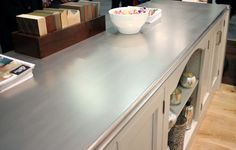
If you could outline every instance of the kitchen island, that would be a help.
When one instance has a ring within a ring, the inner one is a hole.
[[[160,22],[146,25],[140,33],[133,35],[123,35],[117,32],[109,23],[106,31],[43,59],[37,59],[10,52],[8,55],[36,64],[34,72],[34,78],[5,92],[0,94],[0,150],[69,150],[102,149],[110,150],[117,149],[121,150],[132,149],[166,149],[168,137],[168,116],[170,107],[170,95],[177,86],[180,76],[184,70],[189,70],[195,73],[199,81],[193,93],[195,106],[194,127],[188,135],[185,146],[186,150],[200,122],[206,109],[212,94],[220,85],[222,73],[229,11],[227,7],[222,5],[196,4],[162,0],[162,1],[144,3],[148,7],[157,7],[162,9],[162,17]]]

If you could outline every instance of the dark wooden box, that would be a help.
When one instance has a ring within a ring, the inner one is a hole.
[[[15,48],[16,52],[31,56],[33,57],[42,58],[59,51],[63,49],[79,42],[97,34],[101,32],[105,31],[105,16],[101,16],[97,18],[83,23],[74,25],[70,27],[51,33],[48,34],[44,36],[38,37],[40,36],[35,36],[18,32],[14,32],[13,35],[13,41]]]

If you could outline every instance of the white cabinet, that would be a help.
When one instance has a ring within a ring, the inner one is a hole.
[[[168,120],[169,110],[179,115],[185,104],[190,98],[193,102],[194,109],[193,124],[191,129],[186,132],[185,138],[184,149],[187,149],[191,142],[192,137],[196,131],[196,130],[209,103],[212,93],[220,86],[222,75],[226,40],[228,19],[229,12],[225,11],[204,34],[185,55],[183,61],[176,63],[178,64],[163,83],[160,88],[153,90],[149,93],[149,98],[144,98],[144,104],[135,109],[138,109],[126,122],[119,126],[119,130],[112,136],[111,140],[105,142],[109,144],[104,144],[103,147],[97,149],[114,150],[166,150],[168,141]],[[191,72],[197,77],[197,82],[193,89],[183,89],[183,103],[179,106],[176,107],[170,106],[170,95],[178,85],[181,76],[184,71]]]
[[[160,88],[153,94],[145,104],[134,116],[125,126],[119,133],[105,149],[106,150],[155,150],[159,149],[162,145],[163,126],[164,112],[163,114],[164,88]]]
[[[209,90],[213,88],[214,90],[219,73],[220,69],[219,66],[221,62],[220,52],[221,50],[222,40],[223,20],[221,19],[220,21],[216,23],[215,27],[213,29],[211,34],[211,38],[209,40],[209,54],[210,52],[209,59],[209,71],[210,77]]]
[[[212,87],[214,91],[217,87],[218,87],[221,80],[221,75],[223,70],[222,68],[222,64],[224,64],[224,52],[226,41],[224,40],[226,36],[226,34],[225,30],[227,30],[227,28],[225,25],[225,23],[227,18],[223,16],[222,17],[215,26],[215,28],[213,31],[212,39],[210,39],[212,46],[212,51],[211,49],[212,55],[211,53],[212,59],[211,76],[211,89]]]
[[[225,52],[226,40],[228,24],[228,11],[221,16],[211,29],[206,36],[207,43],[206,47],[206,51],[204,52],[203,59],[204,64],[203,62],[201,77],[202,78],[201,85],[199,89],[199,104],[200,102],[199,109],[199,117],[206,109],[213,93],[215,90],[219,88],[221,82],[223,71],[224,60]]]
[[[226,38],[227,28],[225,25],[228,24],[228,10],[223,14],[222,14],[205,35],[193,49],[193,52],[187,56],[184,60],[171,75],[166,82],[166,91],[164,91],[170,95],[173,91],[173,87],[177,87],[177,86],[181,73],[185,71],[190,71],[196,76],[199,81],[199,83],[192,93],[186,93],[191,95],[191,100],[194,107],[194,113],[193,117],[192,128],[185,132],[184,145],[184,149],[188,149],[191,142],[192,137],[195,133],[198,126],[201,121],[205,111],[215,90],[220,86],[223,69],[224,58]],[[178,116],[180,112],[183,107],[177,106],[171,106],[170,110]],[[186,97],[184,93],[182,91],[182,97]]]

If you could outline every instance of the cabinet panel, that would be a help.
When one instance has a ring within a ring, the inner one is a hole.
[[[143,118],[138,122],[135,124],[128,125],[131,127],[129,128],[124,129],[123,134],[120,135],[117,140],[118,148],[120,150],[126,150],[130,149],[135,150],[152,150],[153,145],[152,136],[153,129],[152,129],[154,122],[154,114],[155,116],[154,112],[153,114],[150,115],[150,114],[144,118]]]
[[[154,150],[161,149],[162,143],[162,138],[163,134],[162,130],[163,126],[163,108],[164,92],[164,88],[163,90],[162,88],[157,90],[146,103],[135,115],[126,125],[113,140],[106,148],[106,150]]]
[[[209,71],[210,67],[210,58],[209,60],[210,54],[210,42],[209,38],[211,37],[211,34],[207,36],[207,44],[205,48],[205,51],[203,51],[202,60],[203,60],[202,63],[203,64],[202,67],[202,72],[200,76],[200,93],[199,91],[200,95],[200,99],[202,99],[204,100],[202,101],[206,101],[203,99],[205,99],[207,99],[210,91],[209,90],[209,85],[211,84],[210,79],[210,75]],[[200,109],[199,107],[199,111],[201,111]]]
[[[104,150],[118,150],[116,141],[114,140],[112,140],[105,148]],[[99,147],[99,149],[100,149],[100,148]]]
[[[211,84],[211,88],[216,88],[214,87],[218,77],[219,73],[219,66],[221,62],[220,59],[221,61],[220,56],[221,58],[220,54],[222,42],[221,43],[222,39],[221,41],[222,35],[222,20],[220,20],[216,27],[214,32],[213,37],[214,38],[212,44],[213,44],[212,55],[211,54],[212,58],[212,69]]]
[[[226,45],[227,38],[228,26],[229,16],[228,18],[229,12],[230,11],[226,11],[222,17],[221,20],[220,30],[221,32],[219,39],[218,50],[219,55],[218,60],[218,66],[217,79],[215,85],[215,89],[218,89],[221,83],[223,71],[225,55]]]
[[[200,103],[199,112],[203,112],[203,110],[207,107],[208,101],[211,97],[212,93],[213,92],[218,88],[221,82],[221,77],[223,70],[224,58],[225,46],[225,42],[226,30],[227,30],[224,24],[226,24],[227,18],[227,11],[215,24],[214,26],[209,32],[206,37],[207,37],[208,44],[207,45],[206,50],[203,55],[203,67],[201,77],[201,83],[202,83],[200,87]]]

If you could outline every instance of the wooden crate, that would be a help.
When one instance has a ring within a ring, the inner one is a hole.
[[[15,51],[19,53],[20,53],[34,57],[41,58],[45,57],[61,50],[79,42],[88,38],[104,31],[105,31],[105,16],[101,16],[97,18],[83,23],[74,25],[70,27],[51,33],[48,34],[44,36],[38,37],[40,36],[35,36],[18,32],[14,32],[13,35],[13,42],[15,47]]]

